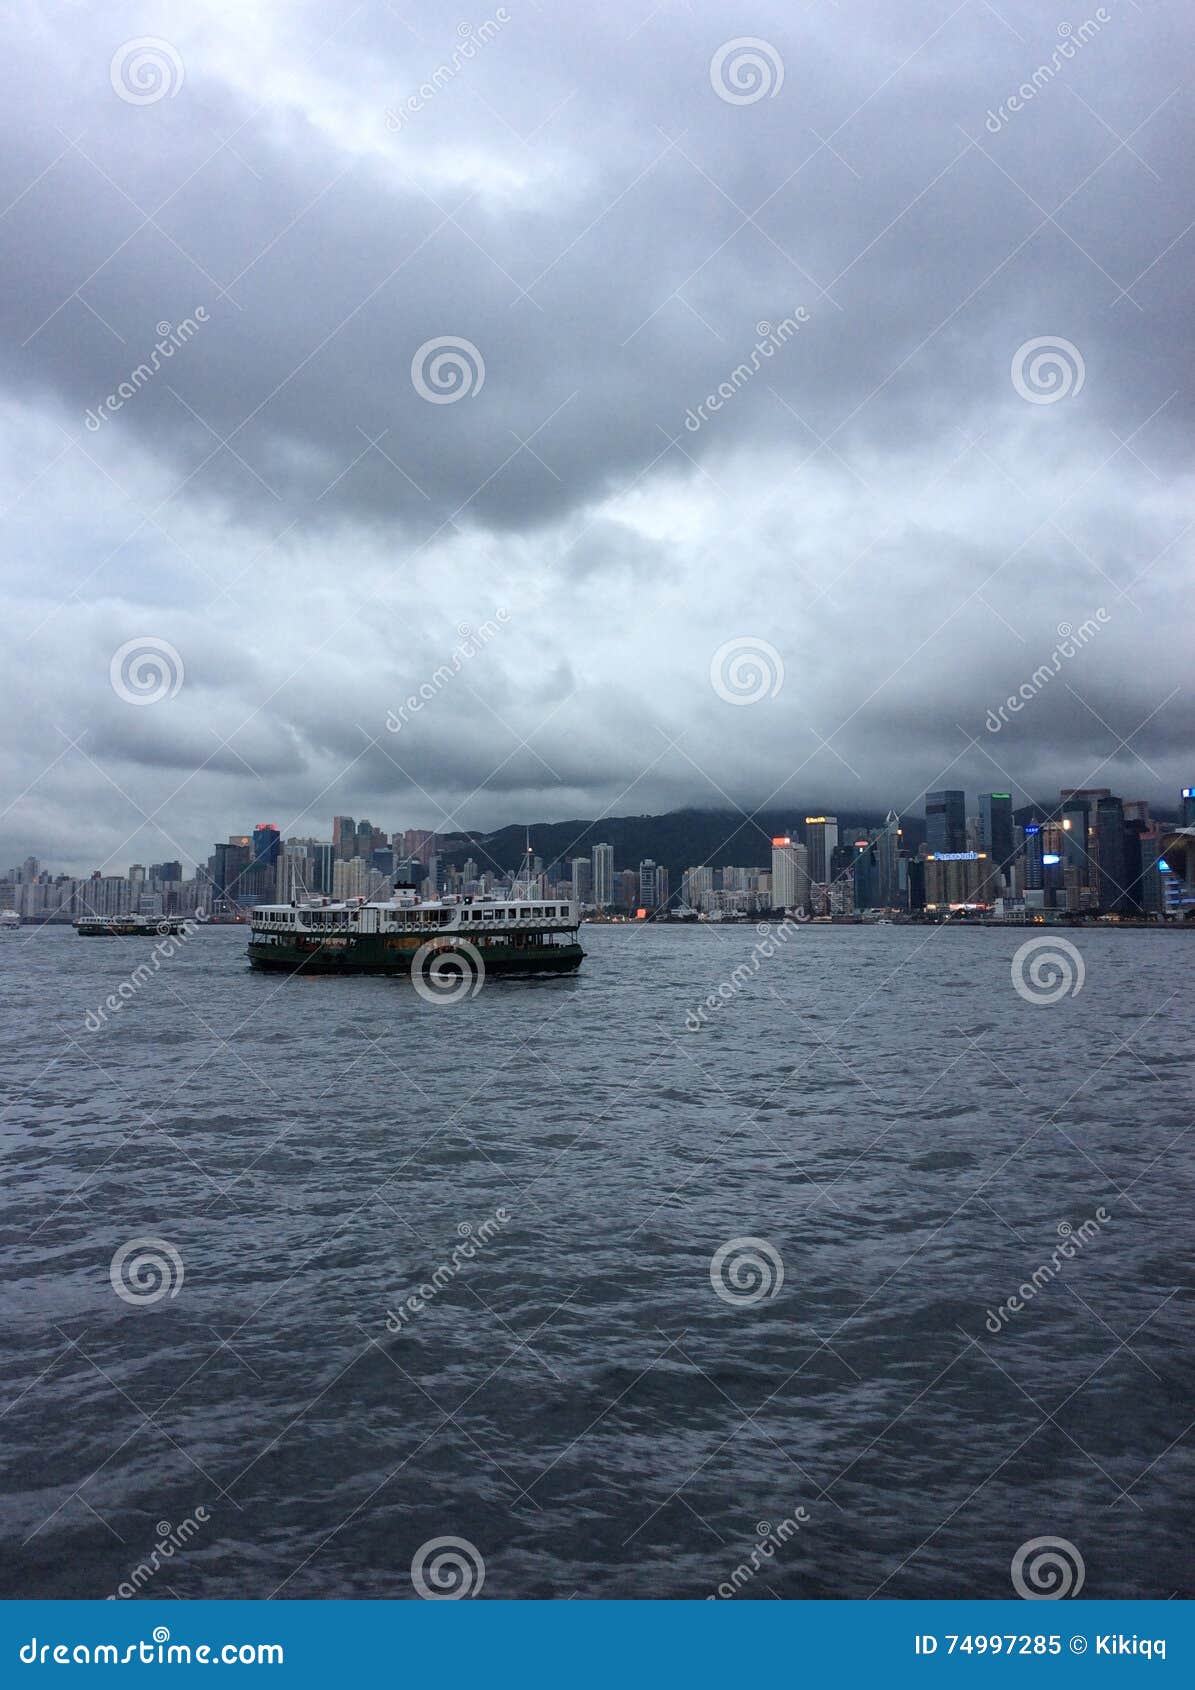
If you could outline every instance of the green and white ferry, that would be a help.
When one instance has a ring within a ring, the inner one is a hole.
[[[449,971],[477,979],[488,975],[538,975],[571,973],[578,968],[585,954],[578,940],[579,906],[563,899],[515,899],[493,896],[449,896],[423,900],[411,889],[397,886],[389,900],[311,898],[285,905],[260,906],[252,911],[248,959],[257,968],[313,973],[442,974]]]

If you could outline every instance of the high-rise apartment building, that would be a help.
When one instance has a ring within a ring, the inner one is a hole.
[[[639,865],[639,903],[649,915],[660,912],[666,907],[668,895],[667,884],[667,870],[650,859],[645,859]]]
[[[710,867],[702,865],[686,869],[682,878],[681,903],[691,909],[700,910],[708,908],[710,895],[714,889],[714,872]]]
[[[794,842],[790,835],[772,837],[772,904],[775,909],[808,909],[810,896],[810,879],[807,847]]]
[[[597,908],[609,908],[614,902],[614,854],[612,845],[603,843],[593,845],[591,855],[592,879],[592,899]]]

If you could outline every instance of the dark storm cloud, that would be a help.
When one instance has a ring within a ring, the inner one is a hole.
[[[1181,6],[1106,6],[1089,30],[1031,7],[942,4],[754,10],[748,23],[784,61],[777,97],[735,106],[711,88],[711,56],[748,28],[734,9],[605,8],[589,16],[518,11],[459,63],[456,13],[366,5],[339,24],[322,7],[193,17],[73,15],[68,32],[12,25],[1,228],[0,371],[10,404],[12,534],[44,546],[45,570],[12,572],[40,669],[22,699],[33,726],[4,776],[14,793],[55,754],[45,720],[91,724],[96,757],[140,773],[158,799],[190,771],[213,809],[256,798],[255,777],[299,808],[330,786],[323,808],[477,800],[482,823],[503,821],[508,797],[553,812],[608,803],[652,761],[655,803],[726,793],[755,802],[795,769],[840,804],[882,780],[915,791],[1053,645],[1056,627],[1109,599],[1116,619],[1086,664],[1089,712],[1058,685],[1001,743],[1044,780],[1108,746],[1167,695],[1183,656],[1161,606],[1189,576],[1184,450],[1190,427],[1189,41]],[[169,719],[102,697],[104,648],[149,626],[195,653]],[[523,616],[403,735],[403,775],[384,763],[386,711],[451,652],[456,622],[483,617],[513,597]],[[767,638],[785,657],[785,687],[757,709],[728,707],[709,684],[712,652],[739,633]],[[107,66],[123,40],[168,36],[186,67],[175,96],[136,106],[113,93]],[[485,365],[478,392],[451,404],[430,404],[411,382],[412,355],[442,335],[472,341]],[[1037,336],[1073,342],[1082,366],[1071,398],[1034,405],[1013,386],[1013,354]],[[1166,768],[1139,772],[1151,791],[1171,784],[1191,717],[1184,694],[1147,731]],[[163,336],[201,311],[197,326],[118,407],[105,407]],[[398,129],[385,118],[431,78],[436,85]],[[95,653],[81,673],[62,658],[68,638]]]

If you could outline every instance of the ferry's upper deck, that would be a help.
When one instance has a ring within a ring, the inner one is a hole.
[[[519,932],[575,930],[579,923],[579,907],[574,901],[555,899],[507,899],[491,896],[450,896],[426,900],[399,889],[387,900],[311,898],[284,905],[258,906],[251,914],[252,929],[273,932],[318,933],[334,930],[359,934],[393,932],[458,932],[465,935],[500,930]]]

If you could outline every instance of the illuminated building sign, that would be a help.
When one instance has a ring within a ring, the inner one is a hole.
[[[790,846],[792,841],[790,836],[772,837],[772,846],[775,848],[781,848]]]
[[[824,823],[829,819],[824,815],[822,816],[807,816],[805,819],[806,824],[819,824]]]
[[[987,853],[978,853],[974,851],[964,852],[941,852],[933,853],[928,860],[935,861],[972,861],[979,860],[985,857]]]
[[[1044,865],[1057,865],[1061,860],[1059,855],[1051,853],[1044,853],[1041,860]]]
[[[1040,834],[1040,827],[1036,824],[1030,824],[1025,827],[1025,832],[1027,836]]]
[[[1185,799],[1195,798],[1195,787],[1190,787],[1182,789],[1182,797]]]

